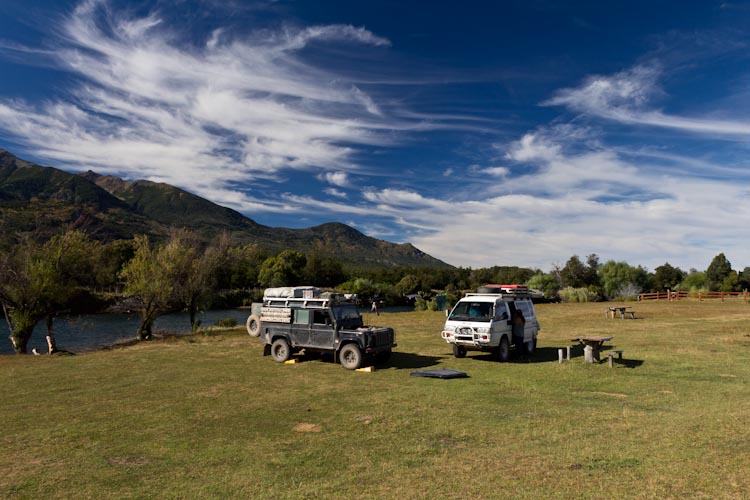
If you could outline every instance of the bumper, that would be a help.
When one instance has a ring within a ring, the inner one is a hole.
[[[458,333],[443,331],[440,336],[448,343],[454,344],[469,348],[481,349],[498,346],[499,340],[493,341],[492,335],[489,333]]]

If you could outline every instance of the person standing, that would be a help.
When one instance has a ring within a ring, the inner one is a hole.
[[[521,310],[517,308],[513,315],[512,320],[512,334],[515,346],[518,352],[520,353],[524,342],[525,318]]]

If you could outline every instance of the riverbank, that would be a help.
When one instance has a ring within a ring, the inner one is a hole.
[[[91,352],[121,342],[127,342],[135,339],[139,321],[138,315],[133,314],[103,314],[70,315],[57,317],[53,326],[58,349],[76,353]],[[172,313],[157,318],[155,325],[156,334],[170,334],[191,333],[188,313]],[[236,321],[239,326],[244,324],[250,312],[245,308],[206,311],[198,316],[201,327],[213,326],[219,321],[228,319]],[[40,322],[35,329],[28,347],[30,354],[34,348],[39,353],[47,353],[45,322]],[[8,338],[9,334],[7,324],[0,322],[0,354],[15,354]]]

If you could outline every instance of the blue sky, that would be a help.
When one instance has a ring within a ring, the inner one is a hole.
[[[185,0],[163,1],[88,1],[0,0],[0,146],[23,158],[71,171],[93,170],[130,179],[147,179],[175,184],[271,226],[307,227],[330,221],[345,222],[374,237],[411,244],[455,266],[516,265],[548,270],[574,254],[643,265],[652,270],[665,262],[687,269],[705,269],[715,255],[723,251],[737,270],[750,264],[750,123],[750,2],[704,1],[595,2],[527,1],[406,2]]]

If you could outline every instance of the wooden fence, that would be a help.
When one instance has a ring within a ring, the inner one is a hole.
[[[709,292],[664,291],[660,292],[644,293],[639,294],[639,300],[665,300],[672,301],[676,300],[695,299],[702,301],[707,300],[734,301],[741,300],[747,303],[750,298],[750,292],[746,291],[738,292]]]

